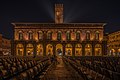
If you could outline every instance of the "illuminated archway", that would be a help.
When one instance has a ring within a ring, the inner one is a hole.
[[[37,54],[35,55],[39,56],[43,56],[43,45],[42,44],[38,44],[37,47]]]
[[[86,44],[85,47],[85,56],[92,56],[92,48],[91,44]]]
[[[114,52],[115,54],[115,49],[111,49],[110,51],[110,55],[113,55],[111,56],[115,55]]]
[[[56,47],[56,55],[63,55],[63,48],[62,44],[57,44]]]
[[[53,55],[53,46],[50,44],[49,43],[46,47],[46,55]]]
[[[19,56],[23,56],[24,53],[24,49],[23,44],[17,44],[16,49],[16,55]]]
[[[95,47],[95,56],[102,56],[102,46],[100,44],[96,44]]]
[[[82,56],[82,45],[80,44],[76,44],[75,49],[75,56]]]
[[[118,50],[118,53],[120,53],[120,47]]]
[[[67,44],[65,47],[65,55],[70,56],[72,56],[72,45],[71,44]]]
[[[33,50],[34,52],[33,44],[27,44],[26,49],[26,55],[29,56],[33,56],[34,55]]]

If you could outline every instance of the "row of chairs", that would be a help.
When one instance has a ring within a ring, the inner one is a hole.
[[[49,64],[50,63],[48,58],[44,59],[46,60],[40,61],[42,59],[38,58],[36,59],[35,57],[34,59],[30,57],[22,57],[24,58],[20,57],[4,57],[6,58],[2,57],[4,58],[0,58],[0,79],[9,79],[13,80],[13,79],[17,80],[21,79],[19,80],[30,80],[30,79],[32,80],[32,78],[35,78],[40,75],[40,74]]]
[[[120,73],[110,70],[106,68],[102,67],[99,65],[97,64],[100,63],[101,64],[102,63],[104,59],[107,61],[105,62],[110,61],[105,59],[107,59],[107,58],[106,58],[100,57],[102,58],[101,60],[99,56],[99,60],[98,58],[97,60],[98,57],[65,57],[66,61],[70,63],[76,70],[77,71],[81,74],[79,75],[81,75],[87,80],[87,79],[91,79],[91,78],[95,80],[119,80]],[[113,59],[117,60],[116,59],[115,57],[114,59],[112,58],[110,59],[111,58],[108,58],[109,59],[112,61],[112,60],[111,59],[112,59],[115,60]],[[102,64],[103,66],[106,64]]]

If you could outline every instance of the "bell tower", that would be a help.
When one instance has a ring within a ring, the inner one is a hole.
[[[55,4],[55,23],[63,23],[63,4]]]

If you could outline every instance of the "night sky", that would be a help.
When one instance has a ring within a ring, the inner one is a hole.
[[[100,23],[103,22],[108,24],[105,27],[105,33],[109,33],[120,30],[120,7],[119,0],[0,0],[0,33],[4,34],[2,35],[8,38],[13,38],[13,28],[11,24],[13,22],[32,22],[47,23],[54,22],[54,4],[57,3],[63,3],[64,5],[64,22],[67,23],[73,23],[77,22],[81,23],[96,22]]]

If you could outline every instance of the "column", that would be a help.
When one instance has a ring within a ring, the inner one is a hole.
[[[22,44],[24,45],[24,55],[22,56],[26,56],[26,43]]]
[[[72,56],[75,56],[75,44],[72,44]]]
[[[94,43],[90,44],[92,45],[92,56],[95,56],[95,47]]]
[[[37,46],[35,42],[34,43],[33,47],[34,45],[34,52],[33,56],[37,57],[36,56],[37,52]]]
[[[85,44],[82,44],[82,56],[85,56]]]
[[[65,44],[63,44],[63,56],[65,56]]]
[[[43,56],[46,56],[46,43],[44,43],[43,46]]]
[[[56,44],[53,44],[53,55],[56,55]]]

